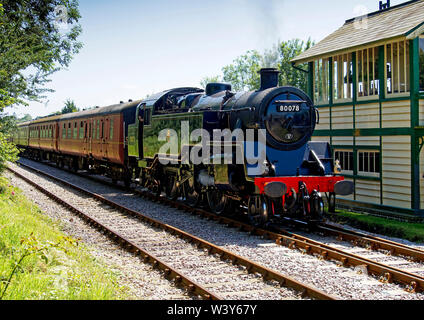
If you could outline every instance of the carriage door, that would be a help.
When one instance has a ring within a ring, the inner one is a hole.
[[[51,125],[48,125],[48,137],[50,140],[50,146],[51,150],[54,150],[54,140],[55,142],[54,138],[53,129],[54,128],[53,124],[49,124]]]
[[[83,144],[84,154],[87,155],[88,155],[89,151],[88,133],[88,123],[89,122],[85,121],[83,123],[83,131],[84,129],[83,136]]]
[[[91,157],[92,155],[92,141],[94,134],[94,130],[93,119],[89,119],[88,137],[88,152]]]
[[[108,155],[110,146],[109,142],[108,131],[110,120],[109,118],[105,118],[103,124],[102,129],[101,127],[102,132],[103,150],[103,157],[105,158],[109,158]]]
[[[105,137],[105,119],[101,119],[100,122],[100,141],[99,139],[100,145],[100,153],[103,158],[107,156],[104,155],[107,154],[107,145]]]

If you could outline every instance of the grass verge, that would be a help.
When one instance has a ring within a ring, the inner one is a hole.
[[[20,190],[11,186],[6,178],[0,176],[0,299],[7,300],[106,300],[125,299],[125,288],[119,286],[117,280],[118,275],[112,272],[90,255],[88,249],[81,244],[75,239],[68,237],[61,232],[59,225],[43,214],[39,208],[26,199]]]
[[[344,210],[337,210],[337,214],[327,214],[327,218],[331,221],[343,224],[366,231],[388,236],[409,240],[409,241],[423,243],[424,241],[424,224],[420,223],[413,223],[405,222],[369,215],[368,214],[351,212]]]

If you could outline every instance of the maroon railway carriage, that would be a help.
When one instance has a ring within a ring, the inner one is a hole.
[[[17,145],[24,148],[26,153],[33,158],[54,161],[61,167],[67,166],[74,170],[90,170],[100,173],[105,173],[114,180],[123,180],[128,183],[130,175],[127,145],[128,124],[134,123],[136,109],[140,101],[131,102],[74,113],[44,118],[20,125],[18,129],[22,131],[29,130],[28,140],[19,139]]]

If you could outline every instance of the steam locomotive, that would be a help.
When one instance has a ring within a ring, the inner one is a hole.
[[[165,91],[141,100],[69,114],[45,118],[21,124],[12,139],[24,155],[33,159],[54,161],[60,167],[68,166],[72,170],[85,170],[110,177],[115,184],[120,179],[128,186],[135,183],[172,199],[179,199],[192,206],[206,206],[217,214],[239,213],[246,214],[252,225],[261,226],[270,221],[289,219],[309,224],[322,220],[324,209],[323,193],[327,196],[329,210],[334,212],[336,195],[347,195],[353,193],[353,184],[337,174],[329,144],[325,142],[312,142],[311,138],[320,116],[311,99],[301,90],[288,86],[278,87],[278,72],[275,68],[261,69],[261,88],[257,91],[233,93],[229,84],[209,83],[205,90],[194,88],[179,88]],[[201,161],[192,161],[196,155]]]

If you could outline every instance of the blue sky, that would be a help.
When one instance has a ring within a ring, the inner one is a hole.
[[[305,40],[309,37],[318,42],[342,25],[345,20],[360,15],[361,11],[372,12],[378,10],[378,0],[319,0],[267,0],[123,0],[119,1],[103,0],[80,0],[81,23],[83,30],[80,40],[85,45],[81,51],[74,59],[67,70],[62,70],[51,77],[52,81],[48,86],[56,91],[48,95],[43,103],[30,102],[28,107],[17,107],[7,110],[11,113],[16,112],[19,117],[29,112],[33,117],[43,116],[61,109],[65,100],[69,98],[74,100],[79,108],[110,105],[131,99],[135,100],[143,98],[149,94],[180,86],[199,86],[202,78],[221,74],[222,67],[229,64],[238,56],[249,50],[255,49],[261,52],[270,48],[279,41],[297,38]],[[404,2],[403,0],[392,0],[392,6]]]

